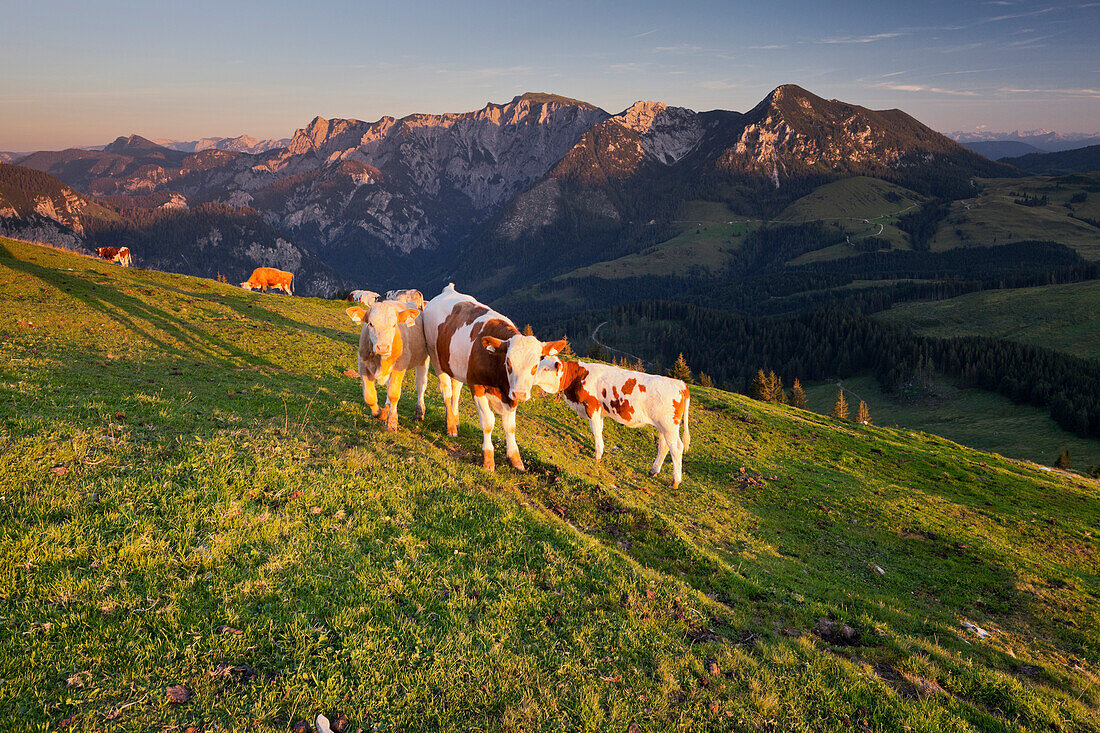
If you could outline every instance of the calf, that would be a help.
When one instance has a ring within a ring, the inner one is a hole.
[[[404,290],[391,290],[386,293],[385,300],[412,303],[419,309],[423,309],[425,302],[422,292],[416,289],[408,289]]]
[[[671,451],[673,468],[673,490],[678,487],[682,478],[682,454],[688,450],[690,442],[688,411],[690,398],[687,386],[681,380],[638,372],[602,364],[578,361],[564,363],[558,387],[565,400],[580,417],[589,421],[594,440],[596,461],[603,455],[603,419],[605,415],[628,427],[655,426],[658,430],[658,454],[649,473],[654,476],[660,471],[667,454]],[[680,434],[681,423],[683,428],[682,440]]]
[[[105,260],[116,263],[124,267],[131,267],[131,254],[128,247],[123,247],[119,248],[113,247],[101,247],[96,249],[97,255]]]
[[[294,287],[294,274],[289,272],[279,270],[274,268],[262,267],[255,269],[248,280],[240,284],[241,288],[248,290],[261,289],[266,292],[269,287],[282,290],[289,295],[293,295]]]
[[[423,420],[425,410],[424,398],[428,375],[428,354],[426,349],[421,312],[408,304],[391,301],[382,301],[372,305],[368,312],[356,305],[345,310],[354,322],[362,324],[358,354],[358,369],[363,383],[363,396],[373,415],[382,419],[390,432],[398,428],[398,406],[405,372],[412,367],[416,370],[417,404],[414,419]],[[387,381],[387,402],[379,412],[375,383]]]
[[[467,295],[458,293],[450,283],[442,293],[425,304],[423,312],[424,334],[432,364],[438,376],[446,411],[446,427],[448,436],[457,436],[459,420],[458,409],[462,384],[471,385],[483,435],[483,465],[486,470],[494,470],[494,452],[491,436],[495,423],[494,413],[501,416],[506,438],[506,453],[512,465],[520,471],[524,470],[515,437],[515,419],[517,406],[528,398],[536,385],[548,391],[557,391],[562,362],[553,355],[566,346],[564,341],[545,343],[532,336],[522,336],[510,320]]]
[[[347,299],[347,300],[360,303],[367,309],[376,302],[380,300],[381,296],[376,292],[365,290],[352,290]]]

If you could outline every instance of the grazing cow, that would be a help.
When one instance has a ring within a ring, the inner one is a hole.
[[[425,410],[424,397],[428,376],[428,355],[425,343],[421,311],[404,302],[382,301],[374,304],[367,311],[355,305],[345,310],[354,322],[362,324],[358,354],[358,369],[362,380],[364,400],[374,416],[379,417],[385,422],[387,430],[392,431],[398,428],[398,404],[401,394],[404,373],[411,368],[416,369],[417,405],[414,418],[422,421]],[[387,400],[383,409],[379,412],[375,383],[387,381]]]
[[[368,308],[376,302],[380,300],[381,296],[377,292],[366,290],[352,290],[346,300],[359,303]]]
[[[550,392],[557,391],[562,362],[553,355],[565,347],[565,341],[545,343],[532,336],[521,335],[513,322],[467,295],[458,293],[450,283],[442,293],[425,304],[423,312],[424,333],[433,366],[438,376],[446,411],[446,427],[448,436],[456,436],[459,422],[458,407],[462,384],[468,384],[473,392],[483,436],[483,465],[486,470],[494,470],[494,453],[491,434],[495,424],[494,412],[501,417],[506,439],[506,453],[512,465],[520,471],[524,470],[515,437],[515,418],[517,405],[527,399],[536,385]]]
[[[688,411],[690,399],[688,388],[681,380],[638,372],[603,364],[576,361],[564,363],[559,384],[560,391],[566,401],[581,418],[589,421],[595,444],[595,458],[599,461],[603,453],[603,419],[605,415],[628,427],[655,426],[658,430],[658,455],[649,473],[654,476],[660,471],[667,453],[671,451],[673,468],[673,490],[678,487],[682,478],[682,454],[688,450],[690,442]],[[680,434],[681,423],[683,428],[682,440]]]
[[[282,290],[289,295],[293,295],[294,287],[294,274],[273,268],[261,267],[255,269],[248,280],[240,284],[241,288],[248,290],[262,289],[266,294],[268,287]]]
[[[105,260],[116,263],[124,267],[131,267],[131,254],[128,247],[123,247],[119,248],[113,247],[101,247],[96,249],[97,255]]]
[[[419,309],[423,310],[425,301],[422,292],[416,289],[408,289],[404,290],[391,290],[386,293],[385,300],[412,303]]]

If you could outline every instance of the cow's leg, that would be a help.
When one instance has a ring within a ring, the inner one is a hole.
[[[516,422],[516,408],[511,409],[506,409],[501,415],[502,426],[505,432],[506,444],[506,454],[512,466],[520,471],[526,471],[521,458],[515,436]]]
[[[362,380],[364,401],[371,410],[372,416],[379,417],[379,410],[377,402],[377,396],[374,382],[363,375]]]
[[[454,438],[458,433],[458,417],[453,408],[453,395],[461,389],[461,384],[445,373],[437,371],[439,386],[445,409],[446,417],[446,434]]]
[[[403,383],[404,372],[395,370],[391,372],[387,388],[387,402],[381,413],[381,419],[385,422],[387,431],[394,431],[398,429],[398,404],[400,399]]]
[[[487,396],[483,394],[479,395],[475,393],[474,400],[483,434],[483,468],[488,471],[494,471],[495,467],[494,458],[494,450],[491,437],[495,424],[495,416],[492,410]]]
[[[595,453],[595,460],[600,461],[604,452],[603,431],[603,414],[600,409],[596,409],[594,413],[589,418],[590,426],[594,441]]]
[[[426,361],[422,364],[417,366],[415,374],[417,394],[417,406],[414,415],[415,420],[424,420],[425,414],[425,405],[424,396],[426,391],[428,379],[428,362]]]
[[[658,428],[658,454],[648,474],[654,477],[660,472],[669,449],[669,444],[666,438],[664,431]]]
[[[452,379],[453,385],[451,396],[450,408],[454,426],[452,435],[457,436],[460,422],[460,417],[459,408],[461,392],[464,383]]]
[[[679,434],[679,426],[674,424],[670,426],[666,440],[670,447],[672,459],[673,475],[672,489],[677,489],[681,482],[682,478],[682,458],[685,448],[684,443]]]

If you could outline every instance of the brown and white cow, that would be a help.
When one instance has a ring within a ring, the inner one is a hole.
[[[364,308],[368,308],[376,302],[380,300],[381,296],[377,293],[373,291],[356,289],[358,290],[352,290],[346,300],[360,303]]]
[[[386,293],[384,299],[387,300],[412,303],[418,308],[422,310],[424,306],[425,302],[422,292],[416,289],[407,289],[403,290],[391,290]]]
[[[124,267],[131,267],[131,254],[128,247],[101,247],[96,249],[97,255],[105,260],[116,263]]]
[[[358,369],[362,380],[364,400],[374,416],[381,418],[390,432],[398,428],[398,406],[405,372],[411,368],[416,369],[417,404],[414,419],[423,420],[425,410],[424,398],[428,376],[428,355],[425,343],[421,311],[410,304],[391,301],[382,301],[374,304],[368,310],[355,306],[345,309],[354,322],[362,324],[358,354]],[[385,406],[379,411],[375,382],[387,382],[387,398]]]
[[[269,287],[282,290],[289,295],[293,295],[294,285],[294,274],[274,268],[262,267],[255,269],[248,280],[240,284],[241,288],[248,290],[261,289],[266,292]]]
[[[469,296],[458,293],[450,283],[440,294],[424,305],[424,332],[429,354],[439,380],[446,411],[447,435],[457,436],[459,420],[458,408],[462,384],[468,384],[473,392],[483,436],[483,465],[486,470],[494,470],[494,452],[491,436],[495,423],[494,413],[500,415],[506,438],[506,455],[517,470],[524,470],[515,437],[516,407],[531,396],[534,387],[539,386],[548,391],[557,391],[562,362],[553,355],[566,346],[564,341],[545,343],[534,337],[521,335],[512,321]]]
[[[682,479],[682,454],[688,450],[690,442],[688,411],[690,399],[688,388],[681,380],[643,373],[603,364],[575,361],[564,362],[558,387],[565,400],[580,417],[589,421],[594,440],[596,461],[603,455],[603,419],[605,415],[628,427],[655,426],[658,430],[658,455],[650,470],[650,475],[658,475],[667,454],[671,451],[673,468],[673,489],[678,487]],[[683,438],[679,433],[682,424]]]

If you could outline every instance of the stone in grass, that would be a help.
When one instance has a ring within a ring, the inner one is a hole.
[[[350,721],[346,715],[342,712],[336,712],[330,722],[330,727],[333,733],[344,733],[350,725]]]
[[[303,719],[292,724],[291,729],[292,733],[312,733],[313,729],[309,722]]]
[[[712,657],[707,657],[705,660],[705,666],[709,674],[716,677],[720,676],[721,672],[717,661]]]
[[[631,722],[628,727],[627,733],[642,733],[642,729],[640,725],[636,722]]]
[[[814,634],[829,643],[839,645],[855,645],[859,644],[861,637],[860,631],[848,625],[822,618],[815,624],[812,630]]]
[[[168,701],[174,704],[183,704],[189,702],[192,696],[191,691],[186,687],[182,685],[174,685],[166,688],[166,694]]]

